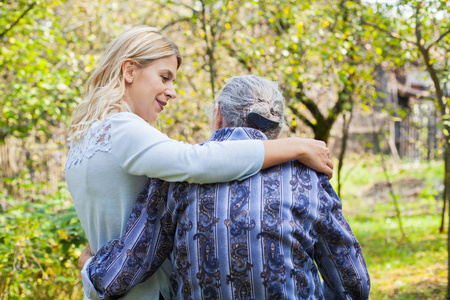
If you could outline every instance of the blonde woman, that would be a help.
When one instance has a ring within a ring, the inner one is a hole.
[[[307,139],[293,138],[265,141],[258,140],[236,141],[217,143],[212,142],[203,146],[186,144],[170,139],[149,124],[155,121],[168,102],[177,98],[173,83],[182,60],[181,55],[176,45],[152,27],[140,26],[123,32],[108,45],[96,69],[88,80],[86,97],[74,111],[69,129],[69,138],[72,142],[66,164],[66,180],[80,220],[94,254],[106,243],[122,234],[136,198],[148,177],[172,181],[185,181],[195,183],[209,183],[243,179],[255,174],[261,169],[293,159],[297,159],[310,167],[331,177],[333,165],[329,157],[329,151],[323,142]],[[158,299],[160,294],[157,274],[133,288],[124,299]]]

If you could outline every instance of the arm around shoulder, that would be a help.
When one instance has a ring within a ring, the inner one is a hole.
[[[112,125],[112,150],[120,166],[128,173],[134,175],[143,175],[168,181],[186,181],[192,183],[208,183],[230,181],[236,179],[240,180],[253,175],[260,170],[264,160],[264,147],[261,141],[257,140],[213,142],[209,142],[202,146],[186,144],[169,138],[138,117],[129,115],[118,117]]]
[[[262,169],[291,160],[297,160],[314,170],[318,172],[326,174],[331,179],[333,172],[333,164],[330,158],[330,152],[326,145],[326,143],[322,141],[312,139],[296,138],[285,138],[281,139],[263,141],[265,150],[265,157]]]

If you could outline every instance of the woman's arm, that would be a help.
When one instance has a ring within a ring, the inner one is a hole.
[[[333,173],[333,164],[330,158],[330,152],[326,145],[326,143],[322,141],[312,139],[296,138],[285,138],[283,139],[263,141],[265,152],[264,162],[262,166],[262,169],[285,162],[291,160],[297,160],[315,171],[326,174],[330,180]]]
[[[167,208],[167,195],[169,184],[157,179],[148,179],[134,206],[123,235],[119,238],[114,239],[102,246],[92,258],[88,255],[84,255],[79,264],[84,264],[82,271],[82,277],[85,293],[90,299],[110,299],[125,295],[130,289],[155,273],[159,267],[169,255],[173,246],[173,237],[175,233],[175,225]]]
[[[267,167],[291,160],[297,159],[306,165],[320,172],[325,172],[330,178],[332,164],[328,157],[329,152],[324,143],[319,141],[297,138],[290,138],[270,141],[252,140],[209,142],[201,146],[186,144],[169,138],[138,117],[130,113],[122,113],[112,117],[112,147],[111,151],[124,171],[133,175],[143,175],[153,178],[158,178],[168,181],[186,181],[192,183],[204,183],[225,182],[233,180],[242,180],[259,172],[263,167]]]

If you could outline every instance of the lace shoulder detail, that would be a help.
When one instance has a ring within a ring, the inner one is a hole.
[[[68,155],[65,167],[67,169],[76,164],[82,161],[84,157],[91,158],[97,151],[108,152],[111,150],[111,119],[107,119],[103,121],[97,121],[92,124],[84,135],[81,141],[77,143],[72,143]]]

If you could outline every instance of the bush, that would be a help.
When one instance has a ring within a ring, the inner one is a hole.
[[[24,200],[6,198],[6,211],[0,211],[0,272],[0,299],[80,299],[82,294],[81,278],[77,266],[77,259],[87,241],[72,202],[65,183],[59,184],[56,192],[45,195],[39,191],[44,190],[44,185],[27,182],[26,184],[28,193]]]

